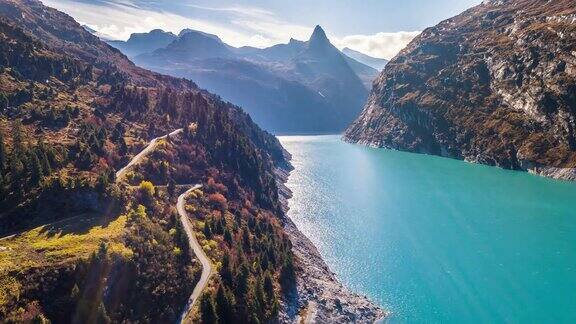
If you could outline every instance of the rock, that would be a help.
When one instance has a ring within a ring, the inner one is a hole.
[[[573,54],[576,50],[576,7],[571,0],[548,1],[544,0],[488,1],[423,32],[390,62],[375,82],[371,95],[361,115],[345,132],[345,140],[361,144],[437,155],[512,169],[523,170],[563,179],[574,179],[576,172],[576,59]]]

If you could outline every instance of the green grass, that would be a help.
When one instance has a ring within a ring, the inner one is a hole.
[[[109,251],[127,257],[132,257],[132,251],[123,244],[122,237],[125,230],[127,217],[123,215],[109,222],[93,215],[83,215],[41,226],[0,241],[0,311],[12,299],[18,299],[22,285],[9,273],[24,272],[33,268],[56,266],[82,259],[87,259],[93,252],[97,251],[102,242],[106,243]]]
[[[33,267],[48,266],[76,260],[89,257],[104,241],[108,246],[108,250],[128,257],[133,253],[121,241],[126,223],[126,216],[123,215],[109,222],[92,215],[84,215],[38,227],[27,231],[8,239],[0,240],[0,278],[3,273],[14,271],[23,271]]]

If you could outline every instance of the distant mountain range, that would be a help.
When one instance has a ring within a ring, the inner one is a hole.
[[[164,31],[160,29],[156,29],[146,33],[133,33],[127,41],[117,41],[119,40],[106,41],[111,45],[117,48],[129,57],[133,57],[142,54],[154,51],[155,50],[167,46],[179,37],[172,33]]]
[[[371,67],[381,72],[385,66],[389,61],[385,59],[377,58],[362,53],[346,47],[342,51],[345,55],[363,64]]]
[[[378,70],[344,54],[331,44],[322,28],[317,25],[308,41],[291,40],[286,44],[280,44],[267,48],[242,47],[238,48],[226,44],[217,36],[194,30],[186,29],[176,35],[158,29],[147,33],[133,34],[128,41],[109,41],[108,43],[122,51],[140,66],[162,73],[190,79],[202,87],[219,95],[224,99],[242,106],[261,127],[276,133],[334,133],[342,131],[351,123],[361,110]],[[365,55],[361,59],[372,64],[380,60]]]

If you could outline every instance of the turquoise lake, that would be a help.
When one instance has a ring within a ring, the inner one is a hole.
[[[510,171],[443,158],[381,149],[374,149],[341,142],[339,136],[279,136],[283,145],[293,156],[294,169],[287,184],[293,191],[289,215],[305,235],[313,241],[331,268],[345,284],[357,292],[368,296],[393,313],[389,323],[576,323],[576,183],[551,180],[521,172]]]

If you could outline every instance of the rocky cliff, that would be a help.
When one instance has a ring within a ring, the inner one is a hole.
[[[574,132],[576,107],[576,4],[573,0],[493,0],[484,3],[424,31],[390,62],[375,82],[371,95],[361,115],[346,131],[345,139],[351,142],[449,157],[512,169],[525,170],[556,178],[576,179],[576,136]]]

